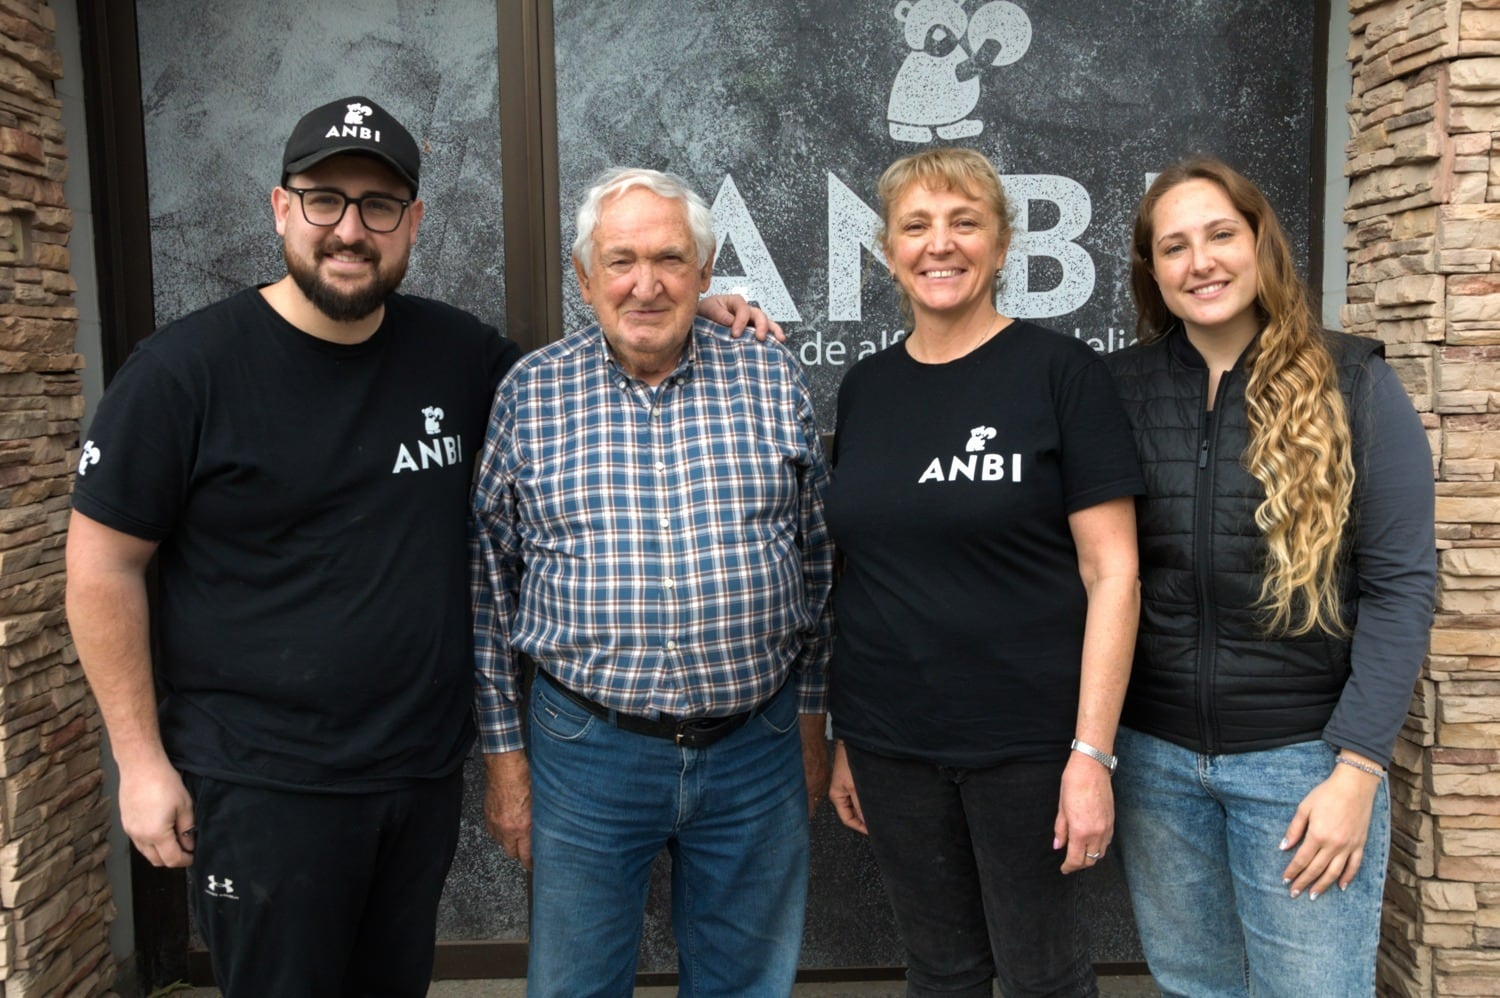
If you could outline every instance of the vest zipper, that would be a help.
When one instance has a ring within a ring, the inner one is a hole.
[[[1215,687],[1217,615],[1213,588],[1212,525],[1215,473],[1212,457],[1221,427],[1226,389],[1233,372],[1229,371],[1221,375],[1211,421],[1206,410],[1200,413],[1200,441],[1197,466],[1193,540],[1195,581],[1199,604],[1198,662],[1195,674],[1197,682],[1197,712],[1204,753],[1215,754],[1219,748],[1213,703],[1213,692]],[[1205,371],[1203,397],[1207,396],[1208,373]]]

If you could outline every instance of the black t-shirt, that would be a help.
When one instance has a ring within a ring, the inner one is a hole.
[[[1013,759],[1052,760],[1066,755],[1076,719],[1086,601],[1067,515],[1144,489],[1130,432],[1104,363],[1086,344],[1024,321],[1013,323],[966,357],[936,366],[915,362],[901,343],[851,368],[839,392],[834,467],[826,499],[827,521],[846,563],[835,591],[837,634],[831,674],[831,707],[836,735],[872,752],[951,765],[980,766]]]
[[[343,346],[308,336],[282,319],[253,288],[161,328],[139,346],[114,379],[94,418],[76,484],[74,508],[109,527],[159,542],[159,592],[155,607],[162,734],[170,758],[184,770],[248,784],[354,792],[381,789],[453,771],[471,745],[472,658],[467,568],[468,495],[475,453],[482,443],[494,388],[520,349],[468,313],[424,298],[392,295],[380,328],[364,343]]]

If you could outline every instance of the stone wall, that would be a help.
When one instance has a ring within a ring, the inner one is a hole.
[[[1500,995],[1500,275],[1500,0],[1349,0],[1353,84],[1346,212],[1349,276],[1345,328],[1381,338],[1422,414],[1432,446],[1437,476],[1440,592],[1430,655],[1391,769],[1394,835],[1379,974],[1381,995]]]
[[[83,405],[74,341],[77,321],[67,241],[72,222],[62,191],[68,156],[53,84],[61,74],[52,9],[38,0],[0,0],[0,998],[103,994],[115,977],[107,930],[114,911],[104,869],[109,810],[101,794],[100,721],[68,637],[63,613],[63,551],[71,478]]]

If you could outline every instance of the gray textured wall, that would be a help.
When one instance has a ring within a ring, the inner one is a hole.
[[[424,150],[420,195],[428,206],[404,290],[451,301],[498,325],[502,319],[503,301],[496,8],[492,0],[444,0],[443,4],[345,0],[337,4],[285,0],[138,0],[137,11],[152,223],[151,235],[157,321],[166,322],[252,283],[274,280],[285,274],[270,207],[269,192],[279,182],[282,148],[299,115],[330,100],[357,94],[375,99],[410,130]]]
[[[1148,174],[1190,152],[1216,152],[1266,188],[1306,260],[1315,76],[1313,5],[1301,0],[1196,0],[1190,3],[1023,0],[1011,6],[986,0],[830,3],[799,0],[657,0],[649,4],[555,0],[564,244],[571,244],[577,198],[593,174],[610,165],[644,165],[679,172],[712,203],[729,177],[746,209],[739,221],[722,209],[715,220],[721,232],[733,225],[716,270],[719,289],[746,285],[765,303],[783,289],[794,310],[774,307],[810,371],[822,423],[831,430],[833,399],[843,370],[863,352],[887,343],[901,323],[883,264],[856,246],[870,235],[875,181],[889,161],[927,145],[892,137],[890,111],[905,122],[977,121],[979,134],[938,143],[966,144],[987,154],[1003,174],[1054,178],[1009,183],[1023,232],[1011,249],[1003,311],[1116,347],[1133,327],[1125,256],[1128,228]],[[1006,40],[998,58],[966,87],[951,66],[912,47],[907,35],[940,23],[956,26],[974,51],[990,36]],[[569,285],[567,325],[586,321],[581,304]],[[1029,46],[1015,44],[1016,21],[1030,26]],[[1065,206],[1032,199],[1062,190]],[[772,266],[753,264],[761,241]],[[1066,267],[1048,253],[1075,257]]]
[[[1011,182],[1021,226],[1002,308],[1114,348],[1132,326],[1124,253],[1128,224],[1148,173],[1191,151],[1216,151],[1266,187],[1306,260],[1315,73],[1313,5],[1296,0],[1206,0],[1177,4],[1019,0],[1014,9],[988,0],[824,4],[810,0],[655,0],[648,4],[555,0],[564,242],[570,244],[577,196],[596,171],[611,165],[648,165],[680,172],[718,207],[724,239],[715,289],[744,288],[775,311],[810,370],[825,427],[841,373],[861,352],[887,343],[900,321],[883,267],[867,249],[874,182],[890,159],[922,147],[915,129],[978,121],[978,133],[953,138],[991,156]],[[443,3],[138,0],[158,320],[164,321],[283,271],[268,206],[285,136],[301,111],[347,93],[372,96],[404,121],[424,146],[423,196],[429,208],[406,288],[455,302],[503,326],[495,5],[487,0],[447,0]],[[877,875],[862,842],[824,810],[818,820],[804,965],[856,966],[899,962],[899,949]],[[443,939],[521,939],[525,934],[525,881],[485,837],[480,812],[482,773],[471,760],[463,833],[438,925]],[[1108,863],[1089,880],[1098,960],[1139,957],[1118,872]],[[924,28],[941,21],[975,51],[990,37],[1003,42],[998,59],[967,84],[951,65],[966,56],[923,56]],[[641,969],[672,970],[674,958],[659,865]],[[567,273],[565,309],[569,328],[588,320]]]

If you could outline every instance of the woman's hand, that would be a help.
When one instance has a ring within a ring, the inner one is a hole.
[[[1361,864],[1375,797],[1382,778],[1351,766],[1335,764],[1331,774],[1301,801],[1280,845],[1283,851],[1296,848],[1296,852],[1283,872],[1283,880],[1294,899],[1307,890],[1309,900],[1315,900],[1336,882],[1342,890],[1353,880]],[[1352,758],[1378,768],[1375,763],[1350,753],[1344,753]]]
[[[1110,771],[1095,760],[1074,751],[1065,769],[1061,784],[1058,813],[1054,825],[1054,849],[1067,849],[1061,872],[1067,874],[1092,867],[1106,852],[1113,836],[1114,808]]]
[[[829,789],[829,798],[832,802],[842,823],[861,834],[868,834],[847,758],[845,745],[841,740],[836,743]]]

